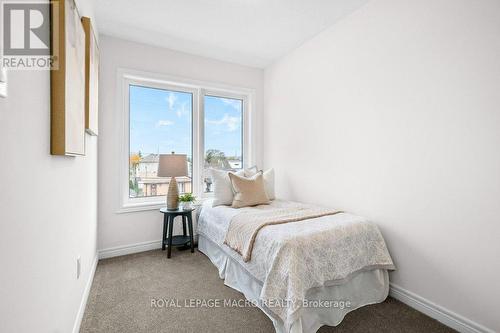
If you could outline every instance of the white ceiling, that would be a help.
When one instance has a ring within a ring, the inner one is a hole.
[[[369,0],[94,0],[95,12],[99,33],[203,56],[250,66],[263,68],[361,6]]]

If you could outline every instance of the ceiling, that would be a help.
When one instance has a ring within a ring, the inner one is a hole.
[[[139,0],[94,0],[94,9],[99,33],[198,55],[260,68],[265,67],[361,6],[369,0]]]

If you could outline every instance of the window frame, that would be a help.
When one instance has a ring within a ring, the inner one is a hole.
[[[200,130],[200,146],[202,150],[202,156],[205,157],[205,117],[204,110],[205,112],[204,104],[205,96],[216,97],[231,99],[237,99],[242,101],[242,164],[242,168],[250,167],[256,164],[250,153],[248,155],[248,148],[250,145],[250,136],[246,134],[246,125],[249,121],[246,116],[248,113],[249,100],[247,95],[224,91],[211,89],[201,89],[200,104],[200,118],[203,123]],[[203,175],[201,173],[201,185],[199,197],[204,198],[208,198],[213,197],[213,192],[204,192]],[[199,160],[199,170],[202,172],[204,168],[204,158]],[[250,160],[250,164],[246,162]]]
[[[226,98],[235,98],[243,101],[242,120],[243,137],[242,144],[243,167],[249,167],[255,165],[255,113],[254,106],[255,90],[247,88],[230,86],[211,82],[192,80],[184,78],[121,68],[117,70],[117,111],[120,119],[117,134],[117,142],[121,142],[119,161],[119,200],[117,213],[123,213],[146,210],[154,210],[166,205],[166,196],[129,198],[129,171],[130,123],[129,86],[134,85],[174,91],[191,93],[193,97],[192,106],[192,193],[202,200],[212,196],[212,193],[203,193],[204,143],[205,136],[204,129],[204,99],[205,95]]]
[[[137,84],[135,80],[127,80],[127,88],[128,86],[127,92],[124,92],[128,95],[125,97],[128,102],[126,106],[127,110],[126,111],[128,119],[127,124],[127,131],[128,135],[127,139],[128,145],[128,153],[127,157],[130,158],[130,96],[129,94],[131,86],[139,86],[137,87],[156,89],[174,92],[185,93],[191,94],[192,98],[191,123],[191,157],[194,158],[194,125],[195,109],[195,101],[198,97],[196,95],[197,91],[193,89],[170,84],[146,83],[148,85],[142,84]],[[130,192],[128,199],[133,199],[132,201],[142,202],[159,201],[157,200],[153,200],[153,197],[158,197],[162,198],[167,196],[156,195],[145,197],[130,197]]]

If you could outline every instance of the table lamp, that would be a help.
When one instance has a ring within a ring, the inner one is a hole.
[[[177,183],[175,177],[188,176],[187,169],[187,156],[184,154],[176,154],[173,152],[170,154],[160,154],[159,159],[158,171],[157,176],[160,177],[170,177],[169,186],[167,196],[167,210],[177,210],[179,206],[178,203],[179,193]]]

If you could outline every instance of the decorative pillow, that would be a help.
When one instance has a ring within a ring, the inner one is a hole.
[[[263,172],[263,176],[266,192],[270,200],[275,200],[275,193],[274,184],[275,182],[274,169],[272,168]],[[258,170],[256,166],[252,167],[244,170],[245,176],[246,178],[251,177],[257,174]]]
[[[266,192],[270,200],[275,200],[275,176],[274,169],[272,168],[263,172],[263,176],[265,187]]]
[[[229,176],[230,171],[224,170],[211,169],[212,180],[214,188],[214,199],[212,205],[213,207],[223,205],[232,205],[234,195],[232,185]],[[240,171],[233,173],[239,176],[243,176],[245,171],[241,170]]]
[[[258,168],[255,164],[254,166],[247,168],[244,169],[244,176],[248,178],[249,177],[251,177],[258,173]]]
[[[231,206],[234,208],[238,208],[250,206],[254,206],[262,204],[269,204],[270,201],[265,189],[262,170],[255,175],[249,178],[243,177],[229,172],[229,177],[231,181],[235,194]]]

